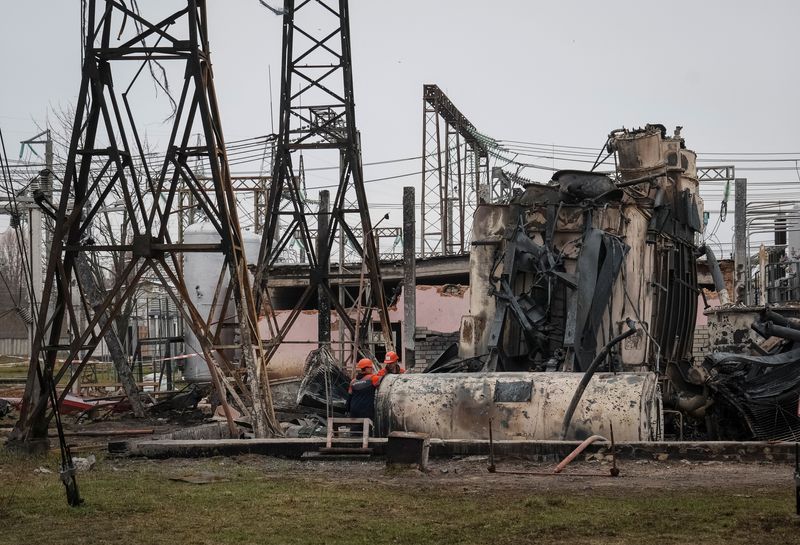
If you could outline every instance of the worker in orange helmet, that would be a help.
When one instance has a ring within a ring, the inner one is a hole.
[[[375,395],[375,391],[380,381],[380,377],[374,374],[374,366],[372,361],[367,358],[362,358],[357,365],[357,373],[349,385],[346,409],[351,418],[367,418],[374,419]]]
[[[392,350],[386,353],[384,361],[384,367],[376,375],[381,378],[388,374],[401,374],[405,373],[405,369],[400,366],[398,354]]]

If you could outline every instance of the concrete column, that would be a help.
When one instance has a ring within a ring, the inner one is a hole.
[[[328,190],[321,190],[319,196],[317,246],[316,250],[318,262],[318,271],[320,282],[318,289],[318,340],[321,346],[324,343],[330,345],[331,339],[331,306],[327,289],[329,285],[329,254],[327,250],[327,243],[330,221],[330,194]]]
[[[749,262],[747,238],[746,212],[747,194],[747,180],[743,178],[735,178],[734,201],[734,253],[735,275],[735,298],[737,303],[747,303],[747,281],[749,277]]]
[[[403,287],[403,304],[404,308],[403,339],[404,354],[402,359],[407,368],[413,368],[415,364],[415,347],[416,313],[416,265],[415,244],[416,240],[415,219],[415,196],[413,187],[404,187],[403,198],[403,270],[404,274]]]

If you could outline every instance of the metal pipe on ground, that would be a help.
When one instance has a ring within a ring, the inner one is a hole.
[[[561,473],[568,464],[572,461],[589,446],[596,441],[608,441],[605,437],[598,435],[593,435],[586,439],[558,464],[554,470],[555,474]]]

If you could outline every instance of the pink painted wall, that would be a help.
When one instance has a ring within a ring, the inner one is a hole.
[[[697,327],[707,326],[708,322],[708,317],[704,313],[705,308],[702,297],[698,297],[696,326]],[[715,292],[706,291],[706,296],[708,304],[712,307],[716,307],[720,305],[719,299]]]
[[[458,331],[462,316],[467,314],[469,309],[469,287],[450,285],[446,286],[416,286],[417,326],[427,328],[433,331],[448,333]],[[282,344],[270,362],[268,372],[271,380],[301,376],[306,358],[309,352],[318,347],[317,310],[308,310],[301,313]],[[336,313],[332,311],[331,326],[332,349],[336,352],[343,349],[338,342],[339,322]],[[403,294],[395,305],[389,309],[390,322],[395,323],[403,323]],[[270,339],[271,333],[266,320],[262,319],[259,324],[262,339]],[[283,325],[290,311],[277,311],[278,324]]]

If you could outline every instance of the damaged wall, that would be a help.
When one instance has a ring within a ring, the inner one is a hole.
[[[440,332],[445,335],[458,331],[460,317],[468,312],[470,288],[460,285],[447,284],[439,286],[430,286],[422,285],[416,287],[417,330]],[[317,348],[318,335],[316,310],[305,310],[297,319],[296,325],[291,328],[286,340],[290,341],[281,345],[269,364],[268,372],[271,380],[301,377],[304,364],[309,352]],[[336,312],[331,312],[331,329],[332,349],[335,353],[342,350],[338,342],[340,325]],[[389,316],[392,324],[400,324],[401,329],[404,311],[402,292],[395,306],[389,308]],[[263,339],[269,339],[269,332],[266,321],[261,320],[259,326]],[[278,323],[282,324],[291,311],[276,311]],[[396,341],[399,345],[402,336],[397,336]],[[423,343],[422,347],[423,353],[426,347]],[[420,360],[417,365],[425,365]],[[418,344],[417,353],[421,350]],[[432,342],[432,347],[438,343]]]

